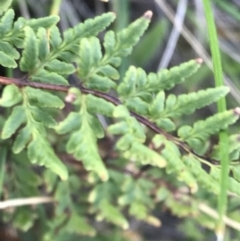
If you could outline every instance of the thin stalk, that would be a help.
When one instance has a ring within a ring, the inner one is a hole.
[[[3,209],[16,207],[30,205],[34,205],[47,203],[51,203],[55,202],[54,198],[50,197],[32,197],[28,198],[24,198],[12,199],[0,202],[0,209]]]
[[[128,26],[129,22],[130,15],[129,12],[129,0],[120,0],[122,1],[117,0],[113,0],[112,3],[112,7],[114,12],[120,17],[118,17],[115,22],[115,29],[116,31],[120,31],[121,30],[127,26]]]
[[[167,68],[170,62],[176,47],[180,34],[182,30],[182,26],[183,26],[187,8],[188,2],[188,0],[180,0],[178,4],[174,21],[173,29],[171,31],[170,35],[168,39],[168,42],[163,54],[160,62],[158,66],[158,71],[160,71],[160,69]]]
[[[10,78],[0,76],[0,84],[7,85],[13,84],[19,87],[20,88],[26,87],[28,86],[33,88],[49,90],[55,91],[68,92],[71,87],[74,87],[80,89],[80,91],[84,94],[91,94],[97,97],[102,98],[113,104],[117,106],[121,104],[121,101],[115,97],[110,95],[109,94],[98,91],[85,88],[84,87],[79,85],[75,86],[57,85],[45,83],[34,82],[20,79]],[[216,160],[212,159],[209,157],[200,155],[194,151],[189,148],[188,144],[182,141],[178,138],[173,136],[169,133],[160,128],[150,121],[144,117],[132,111],[131,110],[131,115],[135,117],[138,121],[156,133],[163,135],[169,140],[173,142],[188,153],[192,153],[195,156],[203,163],[211,167],[214,164],[210,164],[216,162]]]
[[[113,11],[117,14],[118,18],[116,18],[115,25],[114,27],[115,31],[119,31],[125,28],[129,25],[130,14],[129,12],[130,6],[130,1],[128,0],[113,0],[112,3],[112,5]],[[123,57],[122,63],[119,70],[120,74],[120,76],[123,76],[130,64],[130,60],[129,57],[125,57],[124,59]]]
[[[53,0],[53,1],[50,12],[51,15],[59,15],[60,9],[61,4],[62,0]]]
[[[19,7],[21,13],[21,17],[22,16],[27,19],[30,19],[30,15],[27,4],[25,0],[21,0],[23,1],[18,1]]]
[[[220,182],[220,194],[218,197],[218,206],[219,218],[218,223],[216,229],[216,234],[219,241],[224,240],[225,226],[223,219],[226,213],[227,209],[227,191],[228,185],[229,163],[229,146],[228,129],[220,132],[219,136],[220,142],[221,171]],[[211,6],[210,0],[203,0],[204,9],[206,18],[209,38],[210,46],[213,62],[215,82],[215,87],[224,86],[221,58],[215,23],[214,22],[214,18]],[[226,98],[221,98],[217,103],[218,112],[222,112],[226,110]]]

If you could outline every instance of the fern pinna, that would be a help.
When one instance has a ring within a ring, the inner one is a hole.
[[[98,33],[106,29],[115,19],[115,13],[107,13],[79,24],[61,34],[56,24],[60,17],[54,16],[28,20],[21,17],[16,20],[14,12],[7,4],[2,6],[2,13],[0,25],[0,64],[7,68],[19,68],[23,74],[21,79],[0,77],[0,83],[5,85],[0,101],[2,114],[1,118],[0,187],[2,201],[13,198],[47,195],[51,197],[53,211],[50,215],[44,207],[38,206],[32,211],[27,207],[20,207],[11,212],[2,212],[4,221],[23,231],[36,232],[35,222],[41,230],[40,240],[62,240],[81,235],[97,235],[97,229],[92,220],[105,221],[105,226],[110,223],[125,229],[129,227],[128,214],[136,218],[156,226],[160,225],[160,221],[151,214],[154,208],[164,206],[180,217],[190,216],[208,228],[214,228],[216,221],[214,216],[209,219],[203,208],[203,203],[213,207],[217,199],[213,196],[207,201],[203,198],[212,194],[219,194],[219,144],[212,145],[210,138],[221,130],[236,122],[240,113],[238,108],[211,116],[204,120],[197,121],[190,126],[181,126],[177,120],[184,115],[189,115],[225,96],[229,91],[228,87],[211,88],[177,96],[168,91],[195,73],[201,65],[201,59],[196,59],[172,68],[162,70],[158,73],[147,73],[141,68],[130,66],[122,80],[118,71],[122,58],[129,55],[149,25],[153,13],[149,11],[120,32],[106,31],[102,41],[97,37]],[[229,155],[232,162],[231,169],[233,175],[229,175],[229,192],[239,198],[239,167],[235,165],[239,158],[240,147],[238,135],[231,135]],[[229,227],[237,229],[240,227],[228,222]],[[4,202],[0,203],[0,207],[4,208]]]

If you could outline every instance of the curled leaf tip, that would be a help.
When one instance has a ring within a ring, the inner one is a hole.
[[[190,192],[193,194],[197,192],[198,190],[198,186],[196,185],[191,185],[190,188]]]
[[[62,182],[63,181],[67,181],[68,179],[68,177],[61,177]]]
[[[78,98],[80,98],[81,94],[80,90],[74,87],[73,87],[69,89],[68,92],[68,93],[65,98],[65,101],[70,103],[74,103],[77,99]]]
[[[69,92],[65,98],[65,101],[71,103],[73,103],[76,99],[77,98],[76,94],[70,92],[70,94]]]
[[[198,58],[194,60],[196,61],[196,62],[200,64],[202,64],[203,60],[200,58]]]
[[[143,16],[147,19],[151,20],[150,19],[152,18],[153,12],[149,10],[150,11],[145,12]]]
[[[63,173],[60,175],[61,180],[63,181],[67,181],[68,179],[68,175],[67,171]]]
[[[240,107],[238,107],[234,109],[234,114],[238,115],[239,117],[240,115]]]
[[[108,181],[109,177],[107,173],[106,174],[102,174],[100,177],[103,182],[104,182]]]

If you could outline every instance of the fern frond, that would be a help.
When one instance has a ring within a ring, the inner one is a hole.
[[[123,193],[118,199],[118,203],[122,206],[128,206],[129,208],[129,214],[135,217],[136,219],[144,221],[148,223],[154,218],[150,216],[150,212],[154,205],[153,201],[150,197],[152,191],[155,187],[154,183],[146,179],[141,178],[137,180],[135,180],[131,177],[126,177],[123,183],[121,188]],[[159,220],[155,219],[155,224],[159,223]]]
[[[41,28],[37,35],[41,38],[38,42],[37,37],[33,31],[30,27],[25,27],[25,35],[24,48],[22,56],[20,62],[20,67],[22,71],[28,72],[30,79],[37,81],[50,83],[55,84],[65,85],[69,84],[63,75],[68,74],[74,73],[75,69],[72,64],[66,63],[56,59],[47,61],[44,65],[41,60],[45,61],[47,56],[49,52],[47,39],[46,30]],[[39,50],[44,52],[40,54]],[[40,63],[41,67],[37,67]],[[43,35],[38,34],[43,32]]]
[[[14,185],[18,186],[18,185],[22,187],[19,190],[20,193],[16,193],[16,197],[18,197],[21,192],[23,197],[29,197],[34,196],[38,194],[38,186],[41,185],[41,180],[39,176],[33,171],[31,167],[31,163],[27,160],[26,155],[26,153],[22,153],[20,154],[11,156],[13,157],[13,161],[11,164],[13,171],[14,178],[12,179],[16,181],[15,182]],[[26,188],[25,190],[26,184],[28,188]],[[31,182],[28,181],[31,180]]]
[[[116,124],[111,125],[107,130],[112,134],[119,135],[119,134],[123,135],[119,140],[116,145],[117,148],[122,151],[125,158],[135,160],[133,161],[138,161],[144,165],[148,164],[162,168],[166,165],[166,161],[159,154],[147,147],[143,144],[145,140],[145,134],[142,126],[138,123],[134,117],[130,117],[127,111],[124,106],[117,106],[114,111],[114,117],[122,117],[124,120]]]
[[[20,61],[20,68],[21,70],[26,72],[30,72],[34,69],[38,62],[38,54],[37,39],[33,31],[30,27],[25,27],[25,35],[24,48],[21,60]]]
[[[33,132],[31,141],[27,148],[28,150],[28,156],[32,163],[45,166],[46,167],[52,170],[52,171],[60,176],[62,180],[66,180],[68,177],[68,173],[66,168],[59,158],[57,157],[52,148],[48,142],[45,137],[46,133],[42,133],[43,129],[42,126],[37,126],[36,124],[34,128],[33,126],[31,130]]]
[[[224,96],[229,92],[229,88],[224,86],[216,88],[210,88],[205,90],[201,90],[193,93],[180,95],[177,98],[173,95],[169,95],[167,98],[165,103],[164,102],[162,95],[163,95],[160,91],[160,96],[157,95],[155,100],[154,100],[152,104],[150,113],[152,117],[159,118],[157,117],[164,118],[169,118],[169,117],[173,118],[178,117],[184,114],[189,114],[193,113],[196,109],[199,109],[216,101],[220,98]],[[164,103],[166,108],[163,107]]]
[[[22,24],[29,27],[25,27],[25,38],[23,46],[24,49],[20,64],[22,71],[28,72],[30,79],[35,81],[46,82],[54,84],[67,85],[68,83],[66,80],[64,75],[75,73],[75,69],[71,63],[77,58],[77,54],[79,47],[79,42],[81,38],[97,34],[109,25],[114,20],[114,16],[111,12],[98,17],[92,20],[88,20],[67,31],[64,35],[64,39],[63,41],[58,29],[55,25],[59,18],[54,16],[38,19],[33,19],[29,20],[19,19],[15,24],[13,32],[16,34]],[[50,27],[50,40],[45,30]],[[3,59],[6,64],[10,65],[9,60],[7,61],[3,55]],[[37,32],[37,35],[33,32]]]
[[[191,114],[196,110],[216,101],[220,98],[227,94],[229,90],[227,87],[221,87],[217,88],[212,88],[205,90],[201,90],[201,91],[188,94],[179,95],[178,97],[172,94],[169,95],[166,100],[165,94],[162,90],[157,94],[155,98],[149,106],[149,110],[147,112],[151,120],[157,124],[161,128],[167,131],[172,131],[176,129],[176,127],[172,119],[180,116],[184,114]]]
[[[64,120],[56,127],[56,131],[61,134],[65,133],[72,132],[70,136],[69,140],[67,144],[67,152],[74,155],[75,158],[82,161],[86,169],[87,170],[96,172],[100,177],[101,179],[106,181],[108,179],[108,175],[107,171],[99,154],[97,144],[97,139],[103,137],[104,133],[101,125],[98,119],[93,115],[88,112],[87,103],[87,97],[81,94],[78,89],[73,88],[69,90],[70,94],[77,96],[77,101],[74,103],[81,106],[79,112],[73,112]]]
[[[141,142],[144,142],[146,137],[143,129],[141,125],[137,121],[134,117],[131,117],[129,112],[128,111],[125,106],[121,106],[121,105],[116,107],[113,113],[113,116],[116,118],[121,118],[123,119],[122,123],[125,123],[126,127],[127,125],[128,127],[125,133],[124,130],[125,129],[119,129],[118,127],[123,125],[119,125],[120,122],[116,124],[114,124],[109,127],[109,131],[112,133],[117,134],[131,134]]]
[[[86,87],[89,88],[96,89],[102,91],[108,91],[110,88],[114,88],[116,85],[111,79],[108,75],[104,76],[102,75],[103,71],[100,71],[100,73],[98,73],[100,68],[98,68],[98,64],[99,65],[102,58],[102,55],[100,43],[98,39],[94,37],[93,37],[89,39],[83,39],[80,44],[80,54],[79,52],[80,57],[79,64],[79,75]],[[110,73],[110,77],[112,75],[111,72],[106,72],[105,71],[105,75]],[[115,70],[116,74],[117,72],[117,77],[119,77],[117,71]],[[110,64],[109,67],[111,68]]]
[[[45,83],[49,83],[59,85],[68,85],[68,81],[61,75],[55,72],[51,72],[43,69],[40,69],[39,71],[30,77],[32,80]]]
[[[192,74],[197,71],[200,66],[200,62],[193,60],[188,62],[177,67],[174,67],[169,70],[164,70],[160,71],[158,75],[151,72],[148,76],[142,68],[136,68],[132,65],[127,71],[123,80],[119,85],[117,89],[119,95],[122,102],[131,110],[145,116],[149,117],[157,123],[161,127],[163,127],[169,131],[175,129],[175,125],[168,117],[168,115],[163,115],[164,118],[160,119],[161,118],[156,118],[160,113],[165,111],[165,108],[171,109],[172,105],[179,105],[178,108],[184,108],[188,109],[191,108],[191,111],[194,111],[194,107],[199,108],[206,104],[214,101],[214,97],[211,101],[211,97],[204,99],[204,93],[200,92],[198,96],[193,95],[189,97],[182,95],[177,103],[176,96],[170,96],[166,103],[166,107],[165,106],[165,94],[161,91],[164,89],[171,89],[174,85],[183,81]],[[188,100],[196,98],[195,102]],[[185,109],[181,111],[185,113]],[[216,98],[219,98],[216,93]],[[181,79],[179,76],[181,72]],[[190,101],[191,105],[187,103]],[[220,92],[218,96],[221,96]],[[152,101],[152,105],[148,105],[151,103]],[[155,93],[157,95],[155,98]]]
[[[32,90],[29,87],[24,94],[26,95],[24,101],[26,117],[27,117],[27,126],[32,134],[32,138],[28,147],[28,155],[30,160],[34,163],[38,164],[43,165],[50,169],[57,174],[64,180],[66,180],[68,175],[66,167],[62,163],[56,155],[48,142],[46,138],[46,132],[44,126],[54,127],[56,124],[55,120],[46,111],[44,112],[40,107],[31,105],[31,96],[35,93],[33,92],[29,97],[28,93]],[[20,148],[15,144],[15,148],[19,151]],[[22,137],[26,138],[26,135],[19,133]],[[23,140],[26,142],[26,139]],[[19,138],[21,137],[16,137]]]
[[[39,187],[42,183],[41,179],[37,174],[32,168],[32,164],[28,160],[26,152],[22,152],[21,154],[15,155],[10,154],[8,157],[8,164],[12,171],[7,173],[9,174],[5,176],[5,181],[8,185],[8,190],[11,194],[11,198],[27,197],[31,197],[39,195]],[[38,214],[34,212],[29,212],[29,209],[25,207],[18,207],[14,214],[14,220],[11,215],[6,215],[6,213],[1,216],[8,222],[11,220],[12,225],[13,225],[20,230],[25,232],[29,230],[33,226],[35,221],[38,216]]]
[[[193,193],[197,191],[198,187],[198,185],[195,178],[192,174],[188,167],[185,165],[180,154],[178,147],[173,143],[167,140],[164,136],[156,135],[155,136],[152,141],[153,141],[155,148],[163,149],[162,151],[161,149],[161,154],[166,160],[167,164],[166,169],[167,173],[174,173],[178,176],[177,177],[179,180],[184,182],[191,188],[191,192]]]
[[[150,11],[149,11],[144,14],[144,16],[138,19],[127,27],[127,28],[122,30],[118,33],[116,35],[111,31],[110,31],[105,35],[104,42],[104,46],[106,53],[104,57],[102,62],[106,64],[107,63],[112,64],[117,67],[119,62],[120,61],[116,61],[116,58],[121,58],[128,55],[132,52],[132,47],[137,43],[144,32],[147,28],[150,22],[152,14]]]
[[[157,76],[159,80],[159,87],[158,85],[159,90],[163,90],[165,89],[167,90],[172,88],[177,84],[182,83],[187,78],[194,74],[199,68],[201,66],[202,60],[200,59],[195,59],[197,60],[192,60],[185,63],[181,64],[178,66],[174,67],[169,70],[164,69],[159,71],[159,72],[157,75]],[[152,81],[151,79],[150,82]]]
[[[138,97],[147,102],[151,101],[153,99],[152,94],[157,93],[165,89],[171,89],[176,84],[183,82],[186,78],[190,76],[194,73],[199,69],[201,63],[197,60],[192,60],[188,62],[172,68],[169,70],[160,70],[159,74],[151,73],[146,75],[145,71],[140,68],[138,68],[131,66],[126,73],[124,78],[120,85],[118,86],[117,90],[122,100],[131,98]]]
[[[88,197],[88,201],[92,204],[91,211],[91,213],[96,213],[97,215],[97,220],[100,221],[105,220],[109,222],[119,226],[123,228],[127,228],[128,227],[128,223],[126,219],[123,215],[120,208],[113,204],[116,200],[117,196],[121,191],[121,185],[124,180],[124,176],[122,173],[117,175],[119,179],[118,181],[115,175],[114,177],[115,171],[109,170],[109,173],[110,177],[108,181],[103,183],[96,183],[94,187],[90,193]]]
[[[107,91],[111,88],[115,88],[116,84],[111,80],[115,80],[119,79],[119,73],[115,68],[119,66],[121,62],[121,58],[131,53],[132,47],[136,44],[140,37],[149,25],[149,20],[146,16],[137,20],[133,23],[127,28],[121,31],[117,34],[115,34],[111,31],[107,32],[105,36],[104,41],[105,53],[103,57],[100,43],[97,38],[84,39],[81,41],[80,48],[79,71],[78,73],[79,77],[83,82],[85,87],[102,91]]]
[[[5,175],[4,182],[8,185],[8,189],[6,193],[11,196],[11,198],[27,197],[40,196],[39,190],[39,186],[42,186],[42,181],[39,175],[33,170],[32,165],[28,160],[26,152],[22,152],[21,154],[15,155],[11,155],[13,154],[8,155],[8,167],[11,168],[11,172],[8,172],[8,175]],[[14,226],[20,230],[25,232],[29,230],[33,226],[35,221],[38,217],[38,213],[29,212],[28,208],[20,207],[14,213],[14,217],[13,217],[5,212],[2,213],[2,217],[7,221],[11,220],[11,222]],[[3,151],[3,149],[0,150]]]
[[[49,28],[54,25],[59,21],[59,16],[52,16],[36,19],[27,20],[21,17],[17,21],[13,23],[14,18],[15,14],[13,10],[9,8],[4,14],[1,18],[0,23],[0,64],[4,66],[4,67],[13,68],[17,67],[15,60],[19,58],[19,54],[15,47],[21,48],[25,46],[25,57],[29,58],[29,53],[34,55],[32,56],[34,61],[32,63],[29,59],[25,58],[24,61],[28,61],[28,63],[21,63],[23,70],[26,71],[35,67],[37,58],[36,57],[38,50],[36,50],[36,44],[37,44],[34,33],[33,35],[32,32],[35,31],[36,33],[39,28]],[[23,40],[26,33],[26,41]],[[28,45],[28,50],[26,50],[26,45]],[[2,4],[1,7],[5,7]]]
[[[100,212],[97,216],[97,220],[100,221],[105,220],[109,222],[119,226],[123,228],[123,229],[127,229],[129,226],[129,225],[126,219],[118,208],[114,206],[108,201],[106,199],[104,200],[103,200],[99,206]]]
[[[6,107],[10,107],[16,104],[17,104],[22,101],[22,96],[18,88],[14,85],[9,85],[5,87],[2,94],[2,98],[0,100],[0,106]]]
[[[196,122],[193,126],[194,127],[186,126],[182,126],[178,131],[178,136],[182,138],[181,139],[185,141],[193,148],[199,148],[199,145],[203,145],[201,144],[208,139],[211,134],[215,134],[216,133],[220,130],[224,129],[228,126],[236,122],[239,117],[239,108],[235,108],[237,109],[226,111],[221,113],[215,114],[215,115],[208,118],[204,121],[203,120],[199,121]]]
[[[71,64],[66,63],[62,61],[55,59],[47,63],[45,67],[46,67],[46,69],[52,72],[58,73],[62,75],[68,75],[74,73],[75,69],[73,65]]]
[[[202,168],[201,163],[195,158],[191,155],[186,155],[188,156],[183,156],[182,160],[184,163],[189,169],[193,176],[194,176],[201,187],[206,189],[207,191],[215,193],[217,196],[220,192],[220,190],[218,182]]]
[[[92,237],[96,235],[96,231],[92,226],[90,223],[88,223],[85,217],[81,217],[81,216],[73,212],[70,219],[67,224],[66,227],[66,232],[70,234],[74,234],[88,236]],[[52,238],[53,240],[56,236],[56,234],[53,234]]]
[[[148,116],[149,112],[148,111],[148,104],[140,98],[138,97],[133,97],[135,98],[128,99],[124,101],[124,104],[131,110],[139,114],[144,116]]]
[[[78,116],[81,121],[81,125],[80,130],[76,131],[71,136],[67,144],[67,149],[68,153],[73,154],[75,158],[82,161],[86,169],[86,170],[95,172],[100,176],[102,180],[106,181],[108,178],[108,173],[98,152],[97,142],[97,137],[103,137],[103,132],[99,122],[96,118],[86,113]]]
[[[0,42],[0,47],[1,51],[9,56],[9,58],[16,59],[18,59],[20,56],[19,52],[9,43],[1,41]]]
[[[64,44],[66,47],[71,48],[71,43],[79,41],[81,38],[95,36],[100,32],[107,28],[113,21],[115,18],[115,14],[111,12],[107,13],[105,13],[100,16],[98,16],[93,19],[89,19],[84,22],[77,25],[72,29],[66,30],[63,35],[64,39]]]
[[[29,88],[31,87],[26,87],[24,90],[28,97],[31,104],[38,105],[36,106],[43,108],[41,107],[57,108],[61,109],[64,107],[64,103],[60,98],[53,94],[39,89]]]
[[[173,214],[180,218],[186,217],[189,216],[193,216],[197,214],[195,213],[198,213],[196,202],[191,201],[189,197],[182,198],[184,199],[180,201],[173,196],[175,195],[169,195],[167,200],[166,201],[165,205],[170,209]]]
[[[53,50],[58,51],[59,48],[63,41],[61,35],[60,31],[57,26],[54,26],[50,28],[50,45],[52,49]]]
[[[115,107],[112,103],[108,102],[105,100],[89,94],[88,96],[87,94],[86,104],[87,102],[87,109],[89,113],[96,113],[101,114],[105,116],[111,117],[113,116],[113,112]],[[95,104],[98,103],[97,105]]]
[[[17,136],[13,145],[13,150],[15,153],[19,153],[28,145],[28,151],[29,159],[34,163],[45,166],[49,168],[54,172],[58,174],[63,180],[67,178],[67,172],[66,168],[55,154],[46,137],[46,132],[45,127],[54,127],[56,123],[52,116],[45,109],[43,112],[42,108],[47,107],[54,107],[61,108],[64,106],[62,101],[59,98],[41,90],[37,90],[27,87],[22,89],[22,93],[23,105],[15,106],[11,114],[5,123],[3,127],[2,135],[2,139],[6,139],[10,137],[24,124],[26,125],[19,132]],[[2,97],[4,103],[9,97],[7,94]],[[19,103],[19,96],[16,96],[16,99]],[[14,93],[15,90],[12,88],[10,92]],[[47,99],[41,99],[44,95]]]
[[[176,129],[176,125],[175,124],[171,119],[167,118],[160,118],[162,119],[158,119],[154,121],[158,127],[159,127],[166,131],[171,132],[169,131],[174,131]]]
[[[144,144],[136,142],[136,140],[131,136],[127,134],[122,137],[118,142],[116,146],[119,150],[123,151],[123,156],[127,159],[128,159],[139,162],[143,165],[147,165],[147,164],[161,168],[165,167],[166,165],[166,160],[160,155],[154,151],[145,146]]]
[[[0,64],[4,66],[9,68],[13,68],[17,67],[15,60],[19,58],[20,56],[18,52],[9,42],[4,39],[5,37],[12,29],[13,22],[14,16],[15,15],[13,10],[11,9],[5,12],[5,14],[1,17],[0,24]]]
[[[49,50],[48,40],[48,36],[46,30],[44,28],[40,27],[37,32],[38,41],[38,45],[39,59],[41,61],[43,61],[49,53],[50,49]],[[52,29],[56,26],[54,26],[50,29]]]
[[[54,198],[58,204],[54,210],[56,215],[52,218],[47,218],[47,225],[51,230],[48,234],[48,240],[56,239],[58,240],[62,235],[76,234],[83,235],[92,236],[97,232],[89,223],[87,218],[84,217],[88,214],[84,211],[86,205],[78,200],[74,200],[73,197],[75,192],[79,191],[80,186],[79,181],[79,177],[74,174],[70,175],[68,180],[64,182],[59,182],[55,175],[51,172],[45,171],[45,181],[50,187],[51,190],[54,186]],[[57,230],[64,225],[64,230],[58,234]],[[68,213],[65,212],[66,208],[68,211]],[[81,206],[81,208],[78,207]],[[78,226],[81,225],[81,227]]]
[[[23,106],[15,106],[11,114],[5,123],[1,134],[2,139],[7,139],[12,136],[21,125],[26,122],[26,115]]]
[[[122,184],[121,189],[124,194],[125,195],[120,196],[118,200],[119,204],[124,205],[128,205],[135,201],[142,203],[148,206],[148,207],[152,207],[154,206],[153,201],[149,196],[150,196],[151,191],[155,186],[153,182],[143,178],[139,178],[138,180],[134,180],[134,178],[130,176],[123,178],[125,179],[123,183]]]
[[[7,10],[10,0],[3,0],[0,9],[0,65],[10,68],[15,68],[19,59],[19,69],[27,74],[24,80],[4,77],[0,78],[0,83],[9,85],[3,89],[0,106],[11,107],[10,112],[4,110],[9,116],[0,118],[2,151],[0,167],[0,190],[4,182],[2,197],[37,196],[43,193],[51,194],[54,198],[53,211],[55,215],[50,215],[37,208],[36,213],[24,208],[13,209],[14,213],[5,212],[10,219],[3,218],[22,230],[26,231],[33,226],[36,218],[47,233],[43,236],[43,240],[65,240],[80,235],[93,235],[97,232],[92,224],[92,217],[105,221],[123,228],[128,228],[129,224],[125,215],[126,211],[135,218],[154,225],[160,225],[160,221],[151,215],[151,211],[156,207],[156,202],[160,202],[178,216],[192,215],[201,219],[197,204],[210,192],[219,195],[220,167],[217,162],[220,153],[218,145],[208,148],[211,144],[209,138],[237,120],[240,114],[239,108],[214,115],[204,120],[195,122],[192,127],[183,125],[178,131],[178,138],[168,132],[176,129],[175,118],[191,113],[222,98],[229,91],[227,87],[214,88],[177,96],[171,94],[167,96],[165,92],[183,81],[198,70],[202,60],[196,59],[167,70],[162,70],[158,73],[146,73],[143,69],[132,66],[127,70],[123,80],[118,84],[120,76],[118,71],[122,58],[130,54],[149,24],[152,13],[150,11],[118,33],[109,30],[105,35],[103,43],[95,36],[101,31],[106,29],[115,18],[115,13],[107,13],[79,24],[61,34],[60,30],[56,25],[60,18],[56,16],[27,20],[21,17],[14,21],[16,15],[12,9]],[[229,151],[231,172],[228,179],[228,191],[240,197],[240,169],[237,164],[240,156],[240,144],[238,135],[232,135],[229,142]],[[70,103],[58,118],[64,119],[59,123],[56,122],[56,113],[66,105],[53,91],[68,91],[65,101]],[[68,87],[67,76],[76,73],[81,82],[76,84],[77,88]],[[79,175],[75,160],[81,161],[84,169],[83,175]],[[59,158],[58,155],[66,157],[70,172]],[[11,147],[14,154],[8,153],[9,163],[5,161],[7,147]],[[112,135],[116,136],[116,151],[112,149]],[[33,168],[35,165],[46,167],[35,173]],[[101,123],[102,116],[107,118],[103,126],[108,126],[105,131]],[[116,90],[116,95],[105,94],[112,89]],[[6,168],[8,174],[3,183],[3,172]],[[60,144],[54,131],[62,135]],[[187,185],[191,191],[183,192],[182,186],[186,190]],[[72,159],[62,151],[63,149],[74,158]],[[81,198],[76,197],[75,193],[81,193]],[[152,138],[153,132],[159,133]],[[69,114],[63,118],[64,112]],[[212,219],[209,226],[214,225]],[[99,150],[104,144],[104,150]],[[214,197],[208,202],[215,201]],[[198,195],[192,197],[199,190]]]
[[[74,61],[74,60],[78,59],[79,45],[80,40],[84,38],[95,36],[109,26],[115,18],[115,15],[112,13],[106,13],[99,16],[98,16],[93,19],[89,19],[84,22],[77,25],[74,28],[66,30],[63,34],[63,40],[62,40],[58,29],[55,27],[51,33],[50,38],[51,36],[51,41],[53,49],[53,51],[52,56],[56,56],[65,62],[69,63]]]
[[[29,142],[30,142],[32,133],[31,132],[32,130],[28,127],[30,126],[26,126],[19,131],[17,136],[13,145],[13,148],[12,149],[14,153],[19,153],[26,147]]]
[[[16,62],[15,61],[15,60],[10,57],[5,53],[2,51],[0,51],[0,64],[5,67],[12,68],[16,68],[17,66]]]
[[[136,97],[141,97],[143,93],[144,94],[152,91],[147,89],[146,88],[146,87],[148,80],[147,76],[145,72],[145,71],[140,68],[137,68],[133,66],[130,66],[130,67],[125,74],[125,76],[123,80],[119,85],[117,89],[118,93],[120,96],[122,100],[127,98]],[[150,94],[150,101],[152,98],[151,93]],[[155,83],[157,86],[157,79],[154,80],[156,80]]]
[[[51,16],[44,17],[36,19],[33,18],[33,19],[26,20],[26,26],[28,26],[36,32],[39,28],[41,28],[48,29],[57,24],[57,23],[60,19],[59,16],[55,15],[51,15]]]

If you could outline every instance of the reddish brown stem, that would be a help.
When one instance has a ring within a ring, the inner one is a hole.
[[[2,77],[0,75],[0,84],[9,85],[9,84],[13,84],[19,87],[26,87],[28,86],[33,88],[49,90],[65,92],[68,92],[69,89],[73,87],[79,88],[81,92],[85,94],[91,94],[98,97],[102,98],[114,104],[115,105],[119,105],[121,104],[120,100],[114,97],[102,92],[85,88],[81,86],[73,86],[57,85],[46,83],[32,82],[24,80],[12,78]],[[208,161],[212,163],[216,162],[210,158],[203,156],[199,155],[189,148],[187,144],[181,141],[177,138],[173,136],[161,129],[151,122],[145,118],[136,113],[131,111],[131,115],[135,117],[139,122],[143,124],[156,133],[163,135],[169,140],[173,142],[184,150],[189,153],[191,153],[197,157]]]

